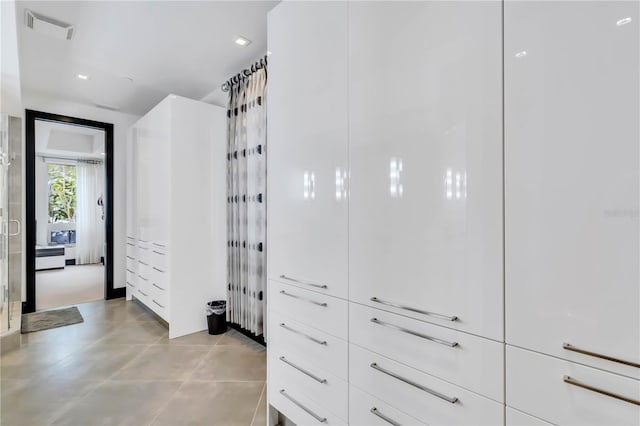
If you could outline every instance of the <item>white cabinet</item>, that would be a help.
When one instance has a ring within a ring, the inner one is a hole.
[[[501,2],[354,2],[349,5],[349,155],[351,175],[349,210],[349,295],[351,300],[499,340],[503,333],[502,310],[502,213]],[[412,308],[403,310],[371,302],[372,298]],[[421,314],[418,310],[438,315]]]
[[[347,31],[346,2],[288,2],[274,9],[269,15],[269,58],[268,129],[269,133],[268,172],[269,278],[308,288],[343,298],[347,297],[347,98],[346,37]]]
[[[225,298],[225,277],[224,260],[216,258],[224,251],[226,237],[220,230],[226,222],[225,187],[213,181],[225,177],[221,171],[226,168],[225,111],[221,108],[176,96],[170,95],[136,123],[130,130],[130,152],[128,174],[127,251],[127,298],[133,297],[145,305],[168,323],[170,338],[206,329],[205,303],[211,300]]]
[[[565,343],[584,350],[640,364],[640,293],[639,182],[640,98],[639,94],[640,6],[639,2],[506,2],[505,7],[505,42],[506,282],[506,342],[511,344],[640,379],[640,368],[563,349]]]

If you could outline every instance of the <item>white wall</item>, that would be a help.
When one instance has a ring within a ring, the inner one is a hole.
[[[0,1],[0,28],[1,32],[0,51],[1,59],[0,66],[1,70],[0,77],[0,86],[1,90],[0,105],[0,111],[16,117],[23,117],[23,111],[21,103],[20,73],[19,68],[18,47],[16,27],[15,4],[14,0],[6,0]]]
[[[137,116],[99,108],[74,102],[56,99],[31,93],[25,89],[23,96],[23,102],[24,108],[29,109],[110,123],[114,124],[114,288],[125,287],[126,225],[126,192],[125,188],[127,129],[141,117]]]

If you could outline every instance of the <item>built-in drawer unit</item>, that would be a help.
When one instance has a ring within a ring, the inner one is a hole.
[[[414,425],[425,425],[423,423],[392,406],[351,385],[349,391],[349,424],[352,426],[391,426],[403,425],[407,426]]]
[[[312,365],[329,372],[345,380],[348,380],[348,343],[334,336],[307,325],[301,323],[282,313],[271,310],[270,317],[269,349],[285,348],[290,355],[299,359],[303,359]]]
[[[269,281],[269,297],[270,309],[287,314],[306,324],[345,340],[347,339],[348,331],[347,323],[348,319],[348,302],[337,298],[274,281]]]
[[[136,251],[137,255],[136,258],[139,260],[143,260],[147,262],[150,262],[151,258],[151,248],[149,243],[138,240],[135,249],[136,247]]]
[[[168,255],[166,250],[162,249],[152,246],[151,251],[150,258],[151,264],[165,271],[168,267]]]
[[[314,425],[347,425],[348,422],[329,410],[326,406],[315,401],[304,394],[289,387],[287,382],[280,377],[275,375],[271,375],[268,385],[269,400],[271,405],[286,416],[290,420],[295,424],[299,426]]]
[[[554,424],[563,425],[640,425],[640,381],[627,377],[511,346],[507,346],[506,354],[507,376],[507,392],[506,401],[507,405]]]
[[[291,392],[297,394],[302,394],[327,408],[341,418],[348,419],[348,382],[328,372],[317,367],[314,363],[299,357],[290,355],[286,348],[280,347],[269,347],[271,377],[279,377]]]
[[[366,389],[369,393],[401,411],[427,424],[450,425],[496,425],[503,424],[504,405],[485,397],[392,360],[351,344],[349,370],[350,384],[362,389]]]
[[[505,422],[506,426],[552,426],[552,424],[527,414],[521,412],[510,407],[506,407],[506,420]]]
[[[349,323],[351,342],[440,378],[489,397],[497,401],[503,402],[503,345],[498,342],[399,315],[350,302]]]

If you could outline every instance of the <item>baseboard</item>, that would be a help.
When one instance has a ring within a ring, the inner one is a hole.
[[[229,327],[239,332],[254,341],[260,344],[261,345],[266,347],[266,343],[264,339],[264,335],[262,334],[258,336],[243,328],[237,324],[229,322],[227,322],[228,327]]]
[[[109,294],[107,294],[106,300],[110,300],[113,299],[126,297],[126,289],[125,287],[121,287],[119,288],[115,288],[110,291],[109,290]]]
[[[18,330],[14,331],[8,332],[0,336],[0,354],[4,355],[9,352],[19,348],[21,344],[21,332]]]

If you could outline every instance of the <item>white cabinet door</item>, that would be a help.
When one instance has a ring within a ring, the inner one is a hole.
[[[268,129],[269,133],[268,166],[269,278],[279,280],[345,298],[347,293],[347,61],[346,53],[347,27],[345,2],[283,2],[269,14],[269,50]]]
[[[351,172],[349,227],[349,299],[382,308],[382,304],[370,302],[372,298],[450,317],[458,317],[457,321],[385,306],[390,310],[502,341],[503,266],[502,261],[502,78],[501,2],[354,2],[349,4],[349,106],[350,124],[349,155]]]
[[[563,344],[640,364],[639,185],[640,96],[639,91],[639,2],[509,2],[505,3],[505,70],[506,258],[506,338],[508,343],[638,378],[640,369],[563,349]]]

